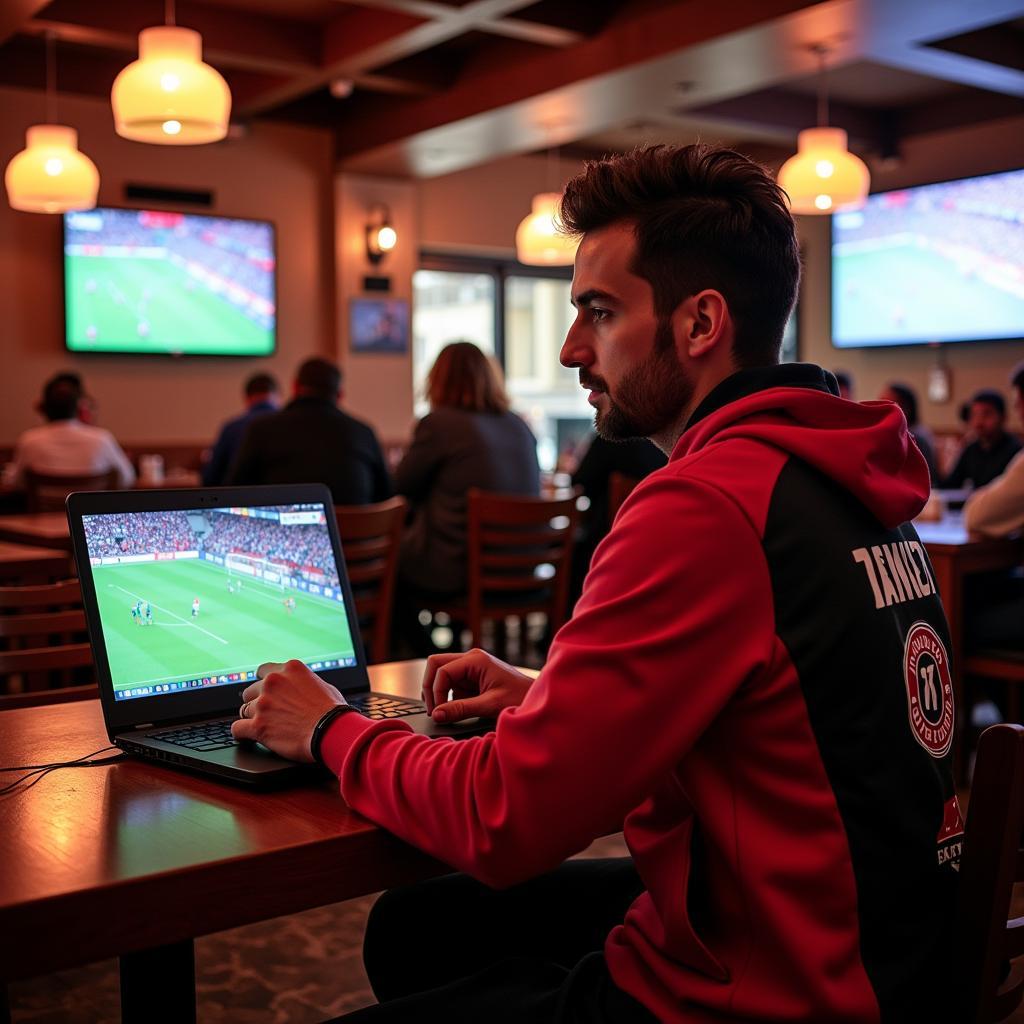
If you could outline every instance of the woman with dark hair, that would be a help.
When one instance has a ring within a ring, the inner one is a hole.
[[[918,421],[918,402],[915,392],[908,385],[892,381],[883,391],[880,398],[897,404],[903,412],[907,422],[908,429],[927,463],[932,487],[937,486],[939,477],[934,445],[934,436],[929,428]]]
[[[448,344],[438,355],[425,384],[431,411],[416,425],[413,440],[396,471],[396,490],[409,500],[413,514],[402,544],[400,563],[401,592],[411,586],[419,591],[448,596],[464,591],[467,579],[467,491],[474,486],[486,491],[538,496],[540,480],[535,437],[525,423],[512,411],[497,367],[475,344],[463,341]]]

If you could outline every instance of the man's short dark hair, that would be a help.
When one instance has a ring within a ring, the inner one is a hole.
[[[995,410],[1001,417],[1005,417],[1006,413],[1006,405],[1004,397],[1000,392],[990,389],[982,389],[974,394],[971,400],[972,406],[977,403],[987,404]]]
[[[75,418],[82,395],[81,386],[67,379],[66,375],[59,375],[45,385],[42,401],[42,411],[46,419],[51,422],[69,420]]]
[[[1010,378],[1012,387],[1024,394],[1024,360],[1015,366],[1011,372]]]
[[[580,235],[619,222],[634,222],[637,247],[631,271],[651,284],[657,316],[666,322],[684,299],[706,288],[716,289],[726,298],[735,327],[734,360],[741,367],[777,364],[783,333],[796,297],[800,276],[800,257],[793,219],[784,193],[767,169],[733,150],[698,144],[680,147],[654,146],[585,164],[584,170],[566,185],[559,215],[565,231]]]
[[[319,358],[311,358],[302,363],[297,373],[296,384],[303,392],[316,397],[333,400],[337,398],[340,391],[343,377],[341,369],[335,364],[325,359]]]
[[[250,377],[245,384],[245,394],[248,399],[256,396],[274,394],[280,390],[276,380],[272,375],[264,373],[259,373]]]

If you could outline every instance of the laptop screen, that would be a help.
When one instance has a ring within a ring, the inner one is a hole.
[[[82,515],[82,521],[115,700],[168,695],[254,680],[259,664],[298,658],[317,671],[356,666],[357,660],[323,503],[250,506]]]

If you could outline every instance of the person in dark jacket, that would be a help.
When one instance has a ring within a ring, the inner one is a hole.
[[[960,488],[968,485],[977,488],[985,486],[1002,474],[1010,462],[1021,448],[1020,442],[1005,430],[1006,410],[1005,398],[997,391],[985,389],[976,393],[971,400],[968,427],[976,439],[965,447],[943,485],[948,488]]]
[[[245,692],[235,735],[331,768],[348,806],[461,872],[388,893],[373,907],[363,958],[380,1005],[357,1011],[346,1022],[487,1021],[491,1024],[819,1022],[865,1024],[955,1020],[954,911],[963,830],[950,766],[955,719],[948,629],[929,559],[911,523],[929,497],[928,468],[894,405],[842,401],[832,375],[814,365],[777,363],[799,279],[799,247],[787,199],[769,171],[736,152],[695,145],[649,148],[587,164],[562,195],[561,221],[579,236],[571,296],[577,312],[559,356],[577,371],[603,437],[651,439],[670,459],[633,489],[597,550],[574,616],[555,635],[545,667],[534,680],[480,651],[431,657],[422,690],[436,722],[497,714],[495,731],[456,742],[417,736],[400,718],[371,722],[301,663],[265,667]],[[565,858],[621,827],[632,857],[598,864]]]
[[[938,486],[939,475],[935,451],[935,442],[934,435],[930,429],[919,421],[917,394],[909,385],[892,381],[882,392],[879,399],[896,403],[903,412],[907,422],[908,430],[925,459],[928,466],[930,479],[933,486]]]
[[[225,482],[229,484],[268,484],[322,482],[328,486],[337,505],[361,505],[385,500],[392,495],[391,482],[380,445],[372,427],[337,408],[342,396],[342,372],[335,364],[320,358],[312,358],[301,364],[295,382],[293,399],[282,411],[255,419],[247,429],[237,456]]]
[[[279,406],[279,386],[274,377],[264,372],[250,376],[245,385],[244,396],[246,408],[244,413],[224,423],[212,448],[209,458],[202,468],[202,481],[205,486],[216,486],[223,483],[234,460],[246,431],[253,420],[277,410]]]

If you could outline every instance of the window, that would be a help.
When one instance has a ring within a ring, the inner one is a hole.
[[[504,370],[514,410],[525,418],[538,439],[538,457],[542,470],[555,470],[558,455],[591,430],[592,412],[575,371],[561,367],[558,354],[575,313],[570,303],[571,269],[526,268],[514,263],[464,258],[425,256],[414,276],[413,371],[417,416],[428,410],[422,396],[425,377],[442,346],[454,340],[470,340],[497,357]]]

